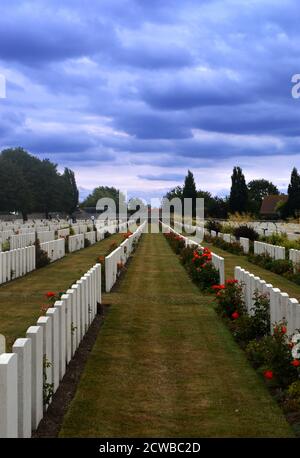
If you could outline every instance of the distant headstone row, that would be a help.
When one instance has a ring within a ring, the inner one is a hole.
[[[29,246],[31,247],[22,248],[9,251],[5,252],[0,252],[0,284],[10,281],[23,276],[32,271],[36,269],[36,261],[35,246]]]
[[[125,240],[111,253],[105,258],[105,284],[106,292],[110,292],[118,277],[121,266],[124,266],[128,260],[135,246],[143,232],[146,226],[146,222],[145,222],[135,230],[136,231]]]

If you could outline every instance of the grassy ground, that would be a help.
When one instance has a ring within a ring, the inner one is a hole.
[[[271,284],[275,287],[280,288],[284,292],[288,293],[290,297],[293,297],[300,301],[300,287],[294,283],[289,281],[280,275],[278,275],[267,270],[248,261],[246,256],[240,255],[235,255],[214,246],[214,245],[204,242],[203,241],[203,245],[208,247],[215,253],[225,258],[225,276],[228,278],[232,278],[234,274],[234,270],[235,266],[239,266],[254,274],[267,282]]]
[[[41,314],[41,306],[46,303],[45,294],[48,291],[60,292],[66,290],[74,283],[90,268],[96,263],[97,256],[106,254],[113,242],[119,242],[124,239],[121,234],[116,234],[88,248],[69,254],[64,258],[50,265],[31,273],[26,276],[9,283],[0,286],[0,333],[6,337],[8,352],[16,338],[23,337],[25,332],[29,326],[34,324],[36,320]]]
[[[212,297],[202,295],[188,277],[185,271],[161,234],[148,234],[143,237],[131,264],[116,290],[103,298],[112,305],[108,316],[88,361],[75,397],[66,416],[61,432],[62,437],[207,437],[281,437],[292,436],[292,432],[279,408],[269,394],[263,382],[249,365],[243,353],[233,340],[230,333],[213,310]]]

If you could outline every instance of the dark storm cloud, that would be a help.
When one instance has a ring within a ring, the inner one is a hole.
[[[219,1],[129,0],[78,1],[12,0],[0,5],[0,70],[7,78],[7,100],[0,100],[0,123],[1,147],[22,145],[34,153],[43,154],[58,162],[67,161],[83,167],[86,162],[113,163],[118,159],[130,168],[135,163],[147,171],[135,175],[146,181],[171,181],[183,173],[165,174],[165,167],[185,169],[202,160],[215,160],[217,169],[219,159],[252,158],[266,155],[270,157],[298,155],[300,151],[300,102],[291,98],[291,75],[300,72],[299,25],[300,13],[297,1],[264,0],[247,2],[232,0]],[[161,172],[146,169],[152,165],[161,168]]]
[[[180,174],[161,174],[159,175],[139,175],[139,178],[151,181],[175,181],[182,182],[184,179],[184,175]]]

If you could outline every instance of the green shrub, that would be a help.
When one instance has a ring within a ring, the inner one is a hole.
[[[269,296],[265,294],[262,294],[257,291],[256,290],[253,296],[254,303],[251,309],[252,314],[251,316],[253,333],[255,334],[254,338],[259,338],[270,334],[270,303]]]
[[[211,289],[211,287],[219,282],[219,273],[212,264],[213,263],[207,263],[206,265],[201,268],[194,268],[196,267],[190,265],[189,272],[194,282],[199,286],[201,290],[205,291],[206,290]]]
[[[175,253],[180,256],[182,262],[185,266],[191,278],[203,291],[211,288],[211,286],[217,284],[219,281],[219,273],[212,264],[212,256],[210,251],[207,247],[203,249],[199,247],[195,248],[185,246],[185,242],[184,238],[177,234],[172,232],[164,234]]]
[[[84,239],[84,248],[90,247],[91,245],[91,243],[89,239],[85,238]]]
[[[285,388],[298,379],[297,369],[292,364],[293,359],[290,346],[286,334],[286,327],[285,323],[278,323],[274,328],[273,334],[266,336],[259,340],[254,340],[249,343],[246,349],[247,356],[255,368],[259,368],[262,373],[266,370],[271,371],[272,375],[272,385]]]
[[[172,248],[176,254],[180,254],[181,252],[185,247],[185,242],[184,238],[179,235],[174,233],[175,232],[169,232],[171,233],[166,233],[165,236]]]
[[[36,253],[36,268],[38,269],[50,264],[50,259],[48,256],[47,252],[41,249],[40,242],[38,238],[35,243]]]
[[[230,243],[225,241],[219,237],[217,237],[212,240],[213,245],[218,247],[233,254],[240,255],[244,254],[243,249],[239,243],[237,242]]]
[[[291,281],[299,285],[300,285],[300,272],[298,271],[294,272],[296,273],[292,272],[288,272],[283,275],[286,278],[290,281]]]
[[[218,233],[219,232],[221,232],[221,223],[217,222],[219,221],[212,220],[208,220],[205,224],[205,228],[209,230],[209,231],[213,231],[212,230]]]
[[[289,412],[294,411],[299,412],[300,408],[300,380],[293,382],[287,389],[285,398],[283,400],[282,406],[285,412]]]
[[[246,315],[242,315],[237,319],[235,320],[230,322],[230,328],[232,332],[234,337],[239,343],[242,347],[245,347],[251,340],[255,339],[255,334],[253,331],[252,321],[252,317],[250,315],[244,314]]]
[[[233,226],[230,224],[223,223],[221,226],[221,230],[220,232],[228,234],[233,234],[234,232],[234,226]]]
[[[186,265],[190,263],[193,257],[193,255],[194,249],[191,247],[185,247],[181,250],[180,254],[180,258],[183,265]]]
[[[233,321],[231,328],[235,338],[243,347],[252,340],[255,339],[259,339],[269,334],[270,334],[270,308],[269,299],[266,295],[255,292],[253,297],[254,301],[254,305],[251,309],[252,315],[242,315],[240,318]]]
[[[69,236],[64,236],[66,237],[63,237],[65,241],[65,252],[66,254],[69,253]]]
[[[289,272],[293,272],[293,265],[291,261],[287,260],[274,260],[272,263],[271,268],[272,272],[273,272],[277,274],[282,275],[285,273]]]
[[[287,395],[291,398],[298,400],[300,404],[300,380],[297,380],[290,385],[287,390]]]
[[[3,242],[2,247],[2,252],[10,251],[10,243],[8,239],[7,241]]]
[[[245,305],[243,297],[242,285],[233,279],[228,279],[224,285],[218,285],[216,284],[212,287],[216,294],[216,298],[217,304],[216,309],[218,313],[225,317],[235,320],[242,316],[245,312]]]
[[[244,237],[250,239],[248,240],[254,241],[259,239],[259,234],[251,227],[246,225],[242,225],[240,226],[235,228],[233,232],[236,238]]]
[[[253,263],[273,272],[277,274],[282,275],[288,273],[293,274],[293,265],[291,261],[287,260],[275,260],[268,255],[269,254],[256,255],[252,253],[251,252],[248,256],[248,260]]]
[[[289,240],[287,234],[283,233],[273,233],[272,235],[268,236],[261,236],[260,239],[265,242],[268,243],[275,245],[283,246],[287,249],[300,249],[300,238],[296,240]]]

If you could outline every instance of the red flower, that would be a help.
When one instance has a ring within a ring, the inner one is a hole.
[[[218,291],[223,290],[225,289],[225,285],[221,285],[215,284],[217,285],[213,285],[212,288],[214,291]]]
[[[293,360],[291,364],[295,367],[299,367],[300,365],[300,361],[296,359],[294,360]]]
[[[50,298],[55,297],[56,294],[53,292],[47,292],[46,295],[47,298]]]
[[[272,370],[266,370],[264,373],[264,377],[269,380],[271,380],[272,379],[274,375]]]
[[[287,330],[286,326],[282,325],[284,326],[277,327],[279,326],[275,326],[274,329],[274,333],[279,333],[279,332],[283,334],[286,334],[287,332]]]
[[[213,284],[212,289],[217,291],[218,290],[220,289],[220,285],[214,285]]]
[[[226,284],[230,284],[228,285],[233,284],[239,283],[238,282],[238,280],[234,279],[228,279],[227,281],[226,279]]]
[[[235,320],[239,318],[240,315],[239,314],[236,310],[234,313],[232,313],[231,317]]]

